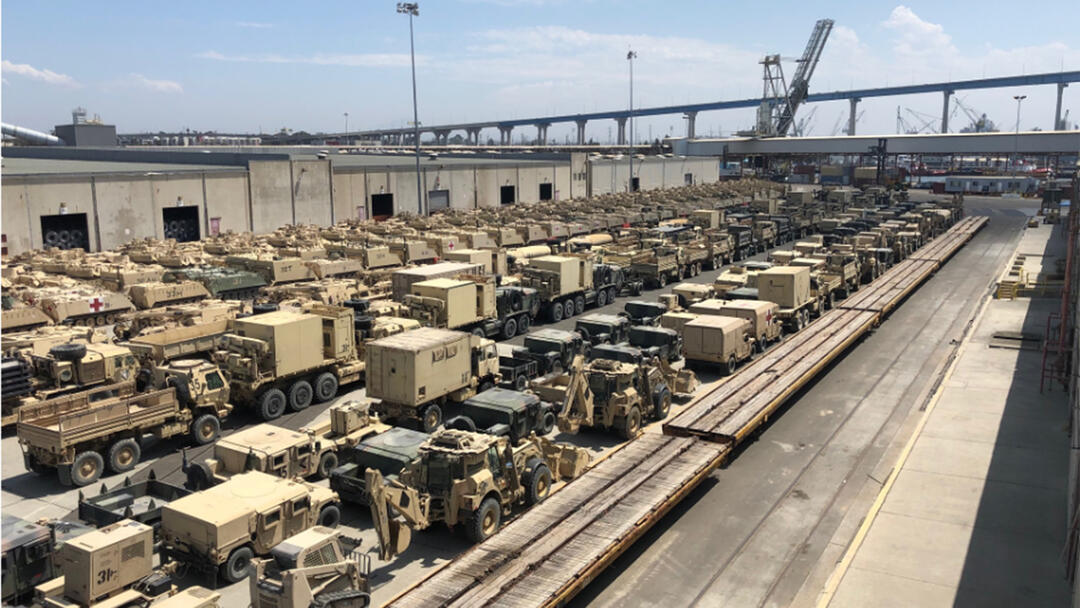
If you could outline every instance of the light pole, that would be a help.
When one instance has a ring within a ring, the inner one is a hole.
[[[1017,95],[1013,97],[1017,102],[1017,115],[1015,128],[1014,143],[1013,174],[1016,175],[1017,169],[1017,162],[1019,158],[1019,154],[1018,150],[1019,146],[1019,127],[1021,104],[1024,99],[1026,99],[1026,95]]]
[[[414,137],[418,208],[418,213],[424,216],[423,195],[421,185],[420,152],[420,136],[418,114],[414,47],[413,30],[413,17],[419,15],[419,3],[411,2],[402,3],[398,2],[396,12],[409,15],[410,43],[410,52],[412,75],[412,84],[414,119]]]
[[[634,138],[633,123],[633,61],[637,56],[636,52],[630,50],[627,54],[627,59],[629,63],[629,125],[630,129],[629,148],[629,164],[630,172],[628,188],[631,193],[635,191],[634,185],[633,164]]]
[[[349,144],[349,137],[348,120],[348,116],[349,116],[348,112],[344,112],[345,132],[345,145],[348,146]]]

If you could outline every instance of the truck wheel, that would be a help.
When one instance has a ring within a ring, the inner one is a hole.
[[[659,286],[659,288],[663,288],[666,287],[667,283],[667,278],[666,274],[661,273],[658,277],[657,282]]]
[[[804,324],[803,318],[802,311],[795,312],[794,321],[794,331],[797,332],[803,328]]]
[[[333,399],[337,394],[339,386],[337,377],[332,372],[324,372],[317,377],[314,384],[314,395],[316,400],[321,403]]]
[[[231,553],[227,561],[221,565],[220,570],[221,577],[230,583],[235,583],[240,581],[248,576],[248,566],[254,555],[252,549],[245,546],[236,549]]]
[[[442,423],[443,415],[440,407],[435,404],[431,404],[422,412],[422,430],[427,433],[433,433]]]
[[[735,373],[737,363],[734,355],[730,355],[728,359],[724,365],[723,369],[723,373],[725,376],[729,376]]]
[[[478,328],[474,328],[471,332],[473,336],[474,335],[481,338],[486,338],[486,335],[483,329],[476,327]]]
[[[508,318],[505,322],[502,329],[502,336],[504,340],[509,340],[516,336],[518,327],[517,321],[513,318]]]
[[[191,437],[193,443],[200,446],[209,444],[215,441],[219,437],[221,428],[219,419],[214,414],[204,414],[196,419],[191,426]]]
[[[527,333],[530,327],[531,323],[531,319],[530,315],[526,314],[519,317],[518,324],[518,333],[521,334]]]
[[[476,432],[476,426],[473,420],[467,416],[457,416],[450,419],[445,422],[445,426],[446,428],[470,432]]]
[[[556,425],[557,419],[554,411],[548,410],[542,415],[538,432],[541,435],[546,435],[552,432]]]
[[[601,308],[607,305],[607,294],[606,290],[598,290],[596,298],[596,302],[597,308]]]
[[[700,275],[702,268],[700,262],[696,262],[693,266],[693,275],[696,276]]]
[[[654,395],[654,408],[653,417],[657,420],[664,420],[669,414],[672,402],[671,392],[666,386],[662,386]]]
[[[765,335],[760,336],[755,345],[756,350],[760,354],[765,352],[767,346],[766,337]]]
[[[518,375],[514,380],[513,385],[515,390],[520,391],[524,391],[528,386],[528,379],[523,375]]]
[[[618,429],[619,434],[622,438],[627,440],[634,439],[637,435],[641,426],[641,413],[638,406],[632,406],[626,416],[622,418],[621,423]]]
[[[49,354],[56,359],[69,362],[75,362],[79,361],[86,356],[87,349],[85,344],[77,343],[65,343],[55,345],[49,349]]]
[[[108,454],[108,462],[110,470],[115,473],[122,473],[130,471],[136,466],[140,459],[141,455],[141,449],[137,442],[131,438],[118,440],[110,448]]]
[[[536,462],[533,466],[525,471],[522,477],[522,484],[526,490],[525,501],[528,506],[533,506],[543,501],[550,493],[552,481],[552,474],[547,465],[541,462]]]
[[[584,296],[579,295],[574,298],[574,306],[576,315],[580,315],[584,313],[586,304]]]
[[[290,409],[295,412],[305,409],[311,404],[314,394],[311,384],[305,380],[299,380],[293,383],[289,391],[288,400],[288,404]]]
[[[214,485],[213,479],[213,475],[208,466],[205,462],[198,462],[190,464],[186,474],[185,487],[194,492],[204,490]]]
[[[259,400],[259,413],[264,421],[270,421],[278,418],[284,413],[287,406],[287,399],[283,391],[275,388],[266,391]]]
[[[496,386],[493,381],[489,380],[485,380],[479,384],[477,393],[482,393],[492,389]]]
[[[561,321],[563,319],[564,311],[563,305],[561,301],[556,301],[551,304],[550,313],[551,320],[556,323]]]
[[[320,457],[316,474],[319,479],[325,479],[329,478],[332,471],[334,469],[338,466],[338,457],[335,452],[327,451]]]
[[[84,486],[93,483],[99,479],[104,468],[104,462],[102,456],[98,453],[94,451],[88,451],[77,454],[71,467],[71,475],[72,483],[78,486]]]
[[[339,524],[341,520],[341,512],[339,506],[332,504],[330,504],[323,507],[320,511],[317,520],[317,525],[324,526],[331,528],[336,528]]]
[[[479,543],[483,541],[499,530],[501,515],[501,507],[495,498],[490,497],[483,500],[478,508],[472,514],[467,521],[466,530],[467,535],[472,542]]]
[[[607,293],[608,291],[607,300],[609,304],[614,304],[617,296],[617,290],[614,286],[607,289]]]
[[[829,292],[825,309],[830,310],[834,308],[836,299],[836,293],[832,291]]]

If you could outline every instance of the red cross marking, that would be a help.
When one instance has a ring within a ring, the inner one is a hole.
[[[96,296],[91,298],[89,302],[89,307],[95,312],[99,312],[105,305],[104,300],[100,296]]]

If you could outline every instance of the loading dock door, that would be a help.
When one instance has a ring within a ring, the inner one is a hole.
[[[43,242],[45,247],[53,247],[63,249],[77,249],[90,250],[89,241],[88,221],[86,213],[75,213],[77,214],[45,215],[40,217]]]
[[[500,186],[500,205],[507,205],[515,203],[516,197],[515,186]]]
[[[394,215],[394,207],[393,194],[388,193],[376,194],[371,195],[372,218],[378,221],[385,220]]]
[[[553,185],[550,183],[543,183],[539,185],[539,200],[544,201],[548,201],[552,200],[553,196]]]
[[[199,225],[198,208],[193,206],[186,207],[164,208],[163,213],[164,237],[168,239],[174,239],[178,242],[185,242],[198,241],[201,237]]]
[[[633,177],[631,181],[631,191],[635,192],[639,191],[640,187],[640,177]]]
[[[449,190],[441,189],[443,190],[431,190],[428,194],[428,198],[429,214],[440,210],[449,208]]]

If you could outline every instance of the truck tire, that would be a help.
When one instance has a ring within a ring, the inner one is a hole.
[[[86,356],[87,349],[85,344],[73,343],[57,344],[49,349],[49,354],[56,359],[69,362],[77,362]]]
[[[551,304],[550,311],[550,315],[552,322],[560,322],[563,318],[564,309],[561,301],[556,301]]]
[[[245,579],[248,575],[248,566],[254,555],[252,549],[246,546],[235,548],[229,556],[226,562],[220,566],[220,573],[222,578],[229,583],[235,583]]]
[[[319,479],[328,479],[332,470],[338,466],[338,457],[336,453],[331,451],[328,451],[323,453],[320,457],[317,469],[316,474]]]
[[[110,448],[108,454],[108,462],[110,470],[115,473],[124,473],[133,469],[139,462],[141,455],[141,449],[137,441],[132,438],[117,440]]]
[[[330,372],[324,372],[317,377],[314,383],[314,396],[316,401],[320,403],[328,401],[332,399],[337,395],[339,384],[337,376]]]
[[[509,340],[517,335],[518,325],[516,319],[512,317],[505,320],[502,330],[502,336],[504,340]]]
[[[264,421],[270,421],[279,418],[286,410],[288,403],[284,392],[279,389],[274,388],[266,391],[262,394],[258,401],[258,410],[260,415]]]
[[[320,511],[317,520],[317,525],[324,526],[331,528],[336,528],[339,524],[341,520],[341,512],[339,507],[334,504],[330,504],[323,507]]]
[[[48,247],[55,247],[59,245],[60,241],[58,232],[54,230],[50,230],[45,233],[44,238],[45,245]]]
[[[615,287],[611,287],[607,289],[608,295],[607,300],[609,304],[614,304],[619,291]]]
[[[697,276],[700,275],[702,269],[701,266],[700,262],[695,262],[693,265],[693,276]]]
[[[758,339],[755,344],[755,348],[758,354],[764,353],[767,347],[767,338],[763,333]]]
[[[542,436],[551,433],[555,427],[557,422],[557,418],[555,412],[550,409],[542,414],[539,427],[537,430],[538,434]]]
[[[421,414],[421,422],[422,430],[427,433],[433,432],[443,423],[443,416],[441,408],[437,404],[433,404],[425,408]]]
[[[523,334],[528,332],[530,328],[531,322],[531,317],[528,313],[520,316],[518,320],[518,335]]]
[[[607,305],[607,291],[602,289],[597,292],[596,300],[596,304],[597,308],[601,308]]]
[[[525,501],[528,506],[533,506],[545,500],[550,493],[552,481],[552,473],[546,464],[537,460],[522,474],[522,484],[526,490]]]
[[[586,304],[584,296],[579,295],[574,298],[574,306],[576,315],[580,315],[584,313]]]
[[[513,385],[515,390],[520,391],[524,391],[528,386],[528,379],[523,374],[519,374],[514,380]]]
[[[827,298],[826,309],[831,311],[835,307],[836,299],[836,292],[831,290]]]
[[[486,334],[482,328],[477,327],[472,330],[471,333],[476,336],[482,338],[486,338]]]
[[[196,492],[204,490],[214,485],[213,475],[208,466],[205,462],[197,462],[189,465],[186,474],[186,480],[184,486],[191,491]]]
[[[641,413],[639,407],[635,405],[631,407],[626,416],[622,417],[618,429],[618,433],[623,439],[630,440],[635,438],[640,430],[641,426]]]
[[[466,523],[466,532],[469,539],[475,543],[480,543],[499,530],[501,517],[501,507],[496,499],[491,496],[483,500],[478,508],[471,514]]]
[[[74,485],[79,486],[85,486],[95,482],[100,478],[104,468],[104,461],[101,455],[94,451],[87,451],[77,454],[71,467],[71,480]]]
[[[291,385],[289,390],[288,399],[289,409],[295,412],[301,411],[307,408],[312,402],[314,392],[311,383],[305,380],[298,380]]]
[[[217,440],[220,434],[221,428],[219,419],[213,414],[205,414],[196,418],[191,427],[190,432],[192,443],[200,446],[210,444]]]
[[[444,423],[446,428],[470,432],[476,432],[476,426],[473,420],[467,416],[456,416],[448,420]]]
[[[730,376],[735,373],[735,370],[737,366],[737,363],[734,355],[731,355],[725,363],[723,367],[723,375]]]
[[[656,420],[662,420],[666,418],[670,412],[672,401],[672,396],[670,391],[666,386],[662,385],[654,392],[653,399],[653,406],[654,404],[653,417]]]
[[[495,383],[490,380],[483,380],[479,385],[477,391],[478,393],[482,393],[490,390],[495,387]]]
[[[667,277],[665,273],[660,273],[657,279],[657,283],[660,289],[666,287],[667,283]]]

